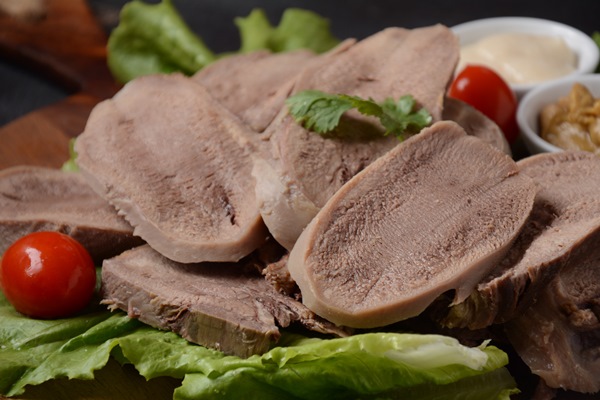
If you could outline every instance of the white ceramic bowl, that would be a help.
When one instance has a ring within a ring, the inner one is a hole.
[[[576,75],[539,85],[527,93],[520,101],[517,112],[517,120],[525,146],[531,154],[562,151],[559,147],[555,146],[541,138],[539,134],[539,115],[541,110],[545,105],[556,102],[560,98],[565,96],[570,92],[572,87],[575,82],[579,82],[588,88],[595,98],[600,98],[600,74],[586,74],[582,75]]]
[[[578,61],[577,70],[572,74],[585,74],[594,72],[600,59],[600,51],[590,36],[570,26],[557,22],[543,19],[524,17],[499,17],[476,20],[457,25],[451,28],[458,37],[462,46],[470,44],[490,35],[509,32],[556,36],[560,36],[576,55]],[[519,100],[528,91],[542,83],[534,84],[510,84]]]

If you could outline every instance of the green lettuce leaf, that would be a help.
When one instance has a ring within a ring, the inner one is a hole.
[[[157,4],[148,4],[137,0],[125,4],[120,13],[120,23],[112,32],[109,38],[107,47],[108,53],[107,58],[109,68],[116,79],[121,82],[126,82],[138,76],[156,73],[163,73],[180,72],[190,75],[216,59],[215,55],[200,38],[191,31],[169,0],[163,0]]]
[[[129,319],[125,315],[113,314],[107,311],[93,311],[73,318],[53,320],[42,320],[27,318],[16,312],[4,297],[0,294],[0,392],[9,396],[21,394],[27,385],[36,385],[52,379],[63,377],[82,379],[93,379],[93,371],[102,368],[107,362],[113,347],[118,344],[117,338],[128,331],[132,331],[141,325],[138,321]]]
[[[239,50],[216,55],[209,49],[201,38],[191,31],[172,4],[170,0],[163,0],[157,4],[147,4],[139,0],[135,0],[123,6],[120,16],[120,23],[112,32],[108,41],[108,65],[113,75],[118,81],[125,83],[139,76],[157,73],[166,73],[179,72],[190,75],[223,56],[264,49],[276,52],[282,52],[304,48],[320,53],[330,49],[340,42],[330,33],[330,25],[328,20],[311,11],[294,8],[285,10],[277,27],[272,26],[262,9],[255,9],[246,17],[240,17],[233,20],[239,29],[241,45]]]
[[[289,341],[286,347],[277,347],[262,356],[254,356],[244,360],[227,357],[211,362],[210,369],[197,373],[190,373],[185,376],[182,386],[175,391],[175,400],[204,398],[212,394],[212,398],[235,399],[356,399],[365,398],[457,399],[508,399],[515,387],[512,378],[502,367],[508,362],[506,354],[494,347],[488,346],[472,349],[460,345],[455,339],[437,335],[382,333],[358,335],[343,339]],[[474,382],[485,383],[485,387],[475,386]]]
[[[279,25],[273,28],[262,9],[255,9],[246,18],[238,17],[234,21],[240,32],[241,47],[239,52],[247,52],[262,49],[266,49],[276,52],[282,52],[300,49],[309,49],[317,53],[321,53],[329,50],[338,44],[339,40],[331,34],[329,20],[311,11],[295,8],[288,8],[283,13]]]
[[[79,172],[79,168],[76,162],[77,154],[74,148],[76,138],[71,138],[69,142],[69,158],[61,167],[62,170],[66,172]]]
[[[93,379],[93,372],[105,366],[111,356],[123,363],[130,363],[147,379],[164,376],[183,379],[182,386],[175,391],[174,399],[220,398],[227,399],[329,399],[354,398],[398,398],[425,399],[508,399],[508,394],[516,392],[514,380],[504,367],[508,363],[507,355],[495,347],[484,344],[478,348],[470,348],[460,345],[455,339],[437,335],[382,333],[363,334],[341,339],[316,339],[285,333],[278,346],[264,354],[242,359],[190,343],[174,333],[156,330],[128,317],[122,312],[95,311],[73,318],[58,320],[36,320],[19,315],[0,294],[0,393],[10,396],[21,394],[27,385],[36,385],[55,378]]]

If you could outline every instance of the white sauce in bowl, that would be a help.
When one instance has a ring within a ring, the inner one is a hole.
[[[558,78],[569,74],[577,70],[577,56],[561,37],[521,33],[502,33],[485,37],[474,43],[464,46],[461,50],[461,60],[457,69],[458,72],[467,64],[483,64],[493,69],[503,77],[509,84],[529,84]]]

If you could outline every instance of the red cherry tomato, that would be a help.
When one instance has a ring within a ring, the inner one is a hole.
[[[37,232],[25,236],[13,243],[4,253],[0,267],[0,282],[4,295],[17,311],[34,318],[60,318],[75,314],[88,304],[94,292],[96,281],[96,273],[94,264],[88,252],[79,242],[64,234],[56,232]]]
[[[508,142],[513,143],[518,135],[518,127],[516,122],[517,100],[515,94],[505,81],[494,71],[488,67],[477,65],[468,65],[456,76],[449,89],[447,96],[461,100],[469,104],[484,114],[495,122],[502,130]]]

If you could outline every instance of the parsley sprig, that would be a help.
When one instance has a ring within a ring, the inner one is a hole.
[[[330,94],[315,90],[306,90],[289,97],[286,102],[290,113],[298,123],[302,124],[307,129],[322,134],[334,131],[338,125],[343,114],[354,107],[362,114],[379,118],[381,123],[386,130],[385,135],[395,134],[400,140],[404,140],[407,136],[417,133],[432,122],[432,118],[429,112],[423,108],[416,109],[416,100],[410,95],[404,95],[396,101],[390,98],[380,103],[375,102],[372,98],[367,99],[343,94]]]

